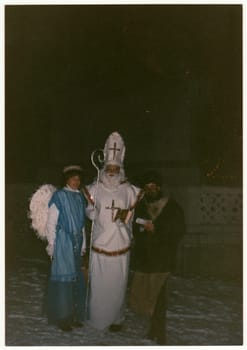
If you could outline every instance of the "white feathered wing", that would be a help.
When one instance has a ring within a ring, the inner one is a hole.
[[[56,189],[57,188],[50,184],[46,184],[39,187],[34,193],[31,197],[30,200],[28,216],[31,220],[31,227],[35,232],[38,238],[42,240],[48,240],[46,229],[46,227],[48,216],[48,204],[52,196]]]

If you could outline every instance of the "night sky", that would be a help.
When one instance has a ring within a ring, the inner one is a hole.
[[[213,167],[219,159],[229,164],[227,168],[241,169],[242,101],[242,5],[236,5],[59,5],[6,5],[5,10],[5,111],[5,142],[6,182],[34,181],[40,168],[67,162],[83,162],[87,168],[90,161],[90,152],[99,146],[103,147],[106,138],[110,132],[117,130],[121,132],[129,149],[142,153],[141,160],[150,162],[150,155],[145,157],[145,149],[155,133],[155,127],[167,129],[179,105],[181,112],[176,127],[183,126],[183,105],[190,114],[189,141],[192,151],[191,161],[201,168]],[[64,139],[62,151],[56,155],[56,141]],[[128,161],[135,162],[136,157]]]

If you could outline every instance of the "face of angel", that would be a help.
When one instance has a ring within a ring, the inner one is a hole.
[[[69,186],[70,187],[74,190],[78,190],[80,186],[81,180],[80,182],[80,177],[77,175],[70,177],[67,181],[67,183]]]
[[[120,167],[116,165],[112,165],[110,164],[106,166],[105,171],[108,176],[114,176],[118,174],[119,174],[120,168]]]

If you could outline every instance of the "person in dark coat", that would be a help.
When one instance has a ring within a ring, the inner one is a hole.
[[[168,195],[162,192],[162,181],[160,175],[154,172],[148,172],[143,177],[143,183],[144,195],[136,209],[133,232],[134,236],[133,261],[132,265],[135,272],[132,279],[130,290],[130,307],[137,313],[150,316],[150,328],[147,336],[161,345],[166,344],[166,318],[165,314],[166,310],[166,293],[167,281],[170,274],[176,272],[178,248],[185,232],[184,214],[182,209],[176,201]]]

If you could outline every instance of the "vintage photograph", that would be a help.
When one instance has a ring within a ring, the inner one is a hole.
[[[31,4],[5,3],[4,10],[5,197],[5,346],[243,346],[243,126],[242,106],[243,60],[243,4],[200,4],[152,3],[134,4],[100,4]]]

